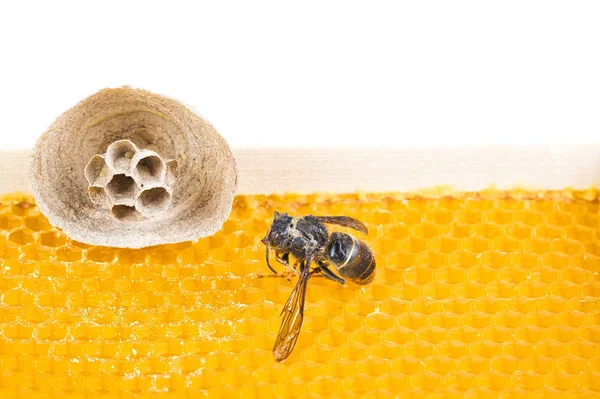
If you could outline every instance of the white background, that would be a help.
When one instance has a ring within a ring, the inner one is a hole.
[[[49,1],[36,3],[11,1],[0,5],[0,147],[30,147],[55,117],[78,101],[104,87],[131,85],[172,96],[192,106],[208,119],[234,147],[278,146],[296,147],[455,144],[599,143],[600,139],[600,2],[586,1],[483,1],[347,2],[320,1],[284,2],[134,2],[130,1],[74,2]]]

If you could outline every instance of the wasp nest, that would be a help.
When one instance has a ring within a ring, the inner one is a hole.
[[[167,210],[171,202],[177,164],[176,160],[165,161],[160,155],[153,151],[145,149],[140,150],[131,140],[118,140],[108,146],[106,154],[93,156],[85,168],[85,175],[89,184],[88,191],[91,201],[100,206],[111,211],[113,216],[122,220],[137,220],[143,217],[148,218],[159,215]]]
[[[177,101],[142,90],[126,87],[117,89],[106,89],[87,98],[59,117],[39,139],[33,151],[30,175],[32,190],[40,208],[53,225],[63,229],[71,238],[89,244],[136,248],[159,244],[186,241],[213,234],[220,229],[230,212],[237,183],[237,173],[233,156],[227,144],[208,122]]]

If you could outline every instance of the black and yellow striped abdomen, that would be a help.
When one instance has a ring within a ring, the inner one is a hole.
[[[375,258],[369,247],[363,242],[350,235],[339,232],[333,232],[330,235],[326,250],[328,261],[342,277],[361,285],[370,283],[374,279],[376,263]]]

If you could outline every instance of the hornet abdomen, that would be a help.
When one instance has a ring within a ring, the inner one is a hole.
[[[329,241],[326,250],[328,263],[332,264],[336,270],[341,276],[361,285],[367,284],[374,280],[376,263],[375,258],[369,247],[363,242],[350,235],[339,232],[332,232],[329,237]]]

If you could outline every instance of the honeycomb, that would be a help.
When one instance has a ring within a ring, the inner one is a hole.
[[[50,226],[27,194],[0,196],[0,398],[134,398],[194,398],[345,397],[354,398],[417,397],[600,397],[600,252],[598,192],[591,190],[539,193],[494,191],[433,197],[402,194],[303,195],[241,196],[236,198],[230,218],[218,234],[198,241],[136,250],[89,246],[68,239],[62,232]],[[280,322],[279,314],[296,280],[258,277],[268,273],[261,240],[276,209],[294,214],[350,215],[366,223],[371,233],[363,238],[375,252],[378,270],[374,282],[367,286],[343,285],[319,277],[309,280],[303,329],[294,353],[280,365],[270,353]]]

